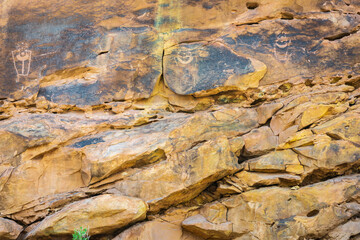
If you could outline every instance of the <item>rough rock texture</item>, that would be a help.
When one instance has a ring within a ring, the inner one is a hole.
[[[158,240],[165,240],[169,239],[176,240],[201,240],[203,239],[188,232],[182,230],[181,226],[163,221],[154,220],[144,223],[139,224],[129,229],[124,231],[112,240],[132,240],[137,239]]]
[[[214,219],[212,214],[205,212],[187,219],[182,222],[183,227],[188,230],[202,236],[206,239],[211,238],[223,239],[227,238],[246,239],[252,238],[263,239],[282,239],[287,238],[294,239],[298,239],[302,237],[311,238],[319,238],[323,237],[335,227],[344,223],[360,213],[360,207],[358,190],[360,182],[360,175],[353,175],[349,177],[341,177],[321,183],[295,189],[287,189],[276,187],[272,187],[249,191],[245,193],[225,199],[217,203],[225,206],[225,214],[220,214]],[[349,221],[346,225],[351,225],[354,221]],[[329,234],[336,234],[336,229]],[[211,206],[205,205],[204,208],[211,208]],[[351,235],[357,233],[355,230]],[[346,230],[346,226],[341,226]]]
[[[90,235],[111,232],[117,229],[138,221],[145,219],[148,206],[141,199],[105,194],[103,195],[94,197],[79,201],[68,205],[58,212],[48,216],[39,223],[34,228],[27,236],[28,239],[47,239],[54,236],[54,237],[73,233],[74,227],[78,229],[82,226],[86,226]]]
[[[360,239],[360,0],[247,1],[227,0],[141,0],[125,1],[95,0],[91,1],[49,0],[0,0],[0,239],[70,239],[75,228],[88,227],[92,239],[144,240],[261,239]]]
[[[23,228],[22,226],[13,221],[8,219],[0,218],[0,235],[1,239],[7,240],[7,239],[11,240],[12,239],[17,239],[17,238],[20,234],[22,232]]]
[[[164,78],[165,82],[170,89],[176,93],[182,95],[194,94],[196,96],[212,95],[222,91],[235,90],[245,90],[249,88],[255,88],[259,86],[259,82],[266,73],[266,65],[258,61],[245,58],[237,55],[228,48],[221,44],[217,43],[210,44],[206,42],[200,43],[182,44],[165,50],[164,55]]]

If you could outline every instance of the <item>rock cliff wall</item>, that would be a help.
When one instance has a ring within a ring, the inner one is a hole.
[[[212,239],[233,240],[266,239],[360,239],[360,0],[255,0],[250,1],[228,0],[91,0],[0,0],[0,239],[70,239],[75,228],[86,227],[92,239],[137,240],[197,240]]]

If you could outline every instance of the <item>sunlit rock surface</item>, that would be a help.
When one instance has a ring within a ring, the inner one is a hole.
[[[92,239],[142,240],[263,239],[331,239],[352,240],[360,238],[360,181],[360,0],[248,1],[224,0],[211,1],[199,0],[149,0],[119,1],[101,0],[85,1],[1,0],[0,5],[0,239],[69,239],[76,228],[87,227]]]
[[[15,222],[11,220],[2,218],[0,220],[0,235],[1,239],[7,240],[8,239],[17,239],[23,229],[23,227]]]
[[[107,194],[98,196],[72,203],[64,207],[62,210],[51,215],[42,220],[27,236],[28,239],[48,239],[55,235],[55,237],[72,233],[75,225],[78,228],[85,226],[89,231],[88,235],[110,232],[127,225],[142,220],[146,217],[147,205],[139,199]]]

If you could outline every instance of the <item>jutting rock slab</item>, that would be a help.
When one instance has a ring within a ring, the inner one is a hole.
[[[0,235],[1,239],[8,240],[14,240],[18,238],[23,229],[23,227],[15,222],[7,219],[1,218],[0,219]]]
[[[238,167],[237,159],[230,150],[230,146],[226,137],[221,137],[198,145],[191,149],[186,151],[177,153],[165,161],[137,173],[116,184],[116,188],[125,195],[138,197],[147,201],[150,207],[150,211],[154,211],[190,200],[196,196],[213,182],[218,180],[237,171]],[[138,184],[140,182],[143,184]]]
[[[126,225],[145,219],[148,206],[139,199],[106,194],[103,195],[87,199],[67,205],[62,210],[47,217],[38,224],[35,227],[26,237],[28,239],[46,239],[65,235],[71,235],[75,229],[82,227],[89,229],[89,234],[93,235],[111,232]]]
[[[215,219],[210,215],[211,211],[206,211],[206,208],[212,208],[211,204],[205,206],[202,214],[191,217],[182,222],[184,228],[206,239],[234,239],[255,238],[280,239],[285,236],[297,239],[301,237],[323,237],[336,226],[345,222],[360,212],[359,197],[357,192],[359,187],[360,175],[343,177],[310,186],[304,187],[296,190],[273,187],[250,191],[224,200],[219,203],[225,206],[226,212],[225,217],[221,218],[220,214]]]

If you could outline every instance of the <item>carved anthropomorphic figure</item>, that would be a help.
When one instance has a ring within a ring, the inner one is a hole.
[[[12,56],[14,64],[15,69],[18,77],[17,80],[19,80],[19,77],[24,76],[28,76],[30,72],[31,63],[32,51],[28,49],[28,44],[22,42],[18,44],[16,50],[12,51]]]
[[[285,33],[281,32],[276,38],[275,42],[274,51],[276,59],[280,61],[280,62],[284,62],[288,60],[290,58],[291,54],[290,52],[289,54],[289,48],[291,44],[291,39],[288,38]]]
[[[191,92],[195,88],[198,83],[199,79],[199,62],[208,55],[203,49],[195,45],[195,47],[190,45],[190,47],[185,47],[181,46],[176,49],[173,53],[173,58],[172,60],[181,72],[183,72],[179,74],[183,77],[180,86],[177,86],[184,92]]]

